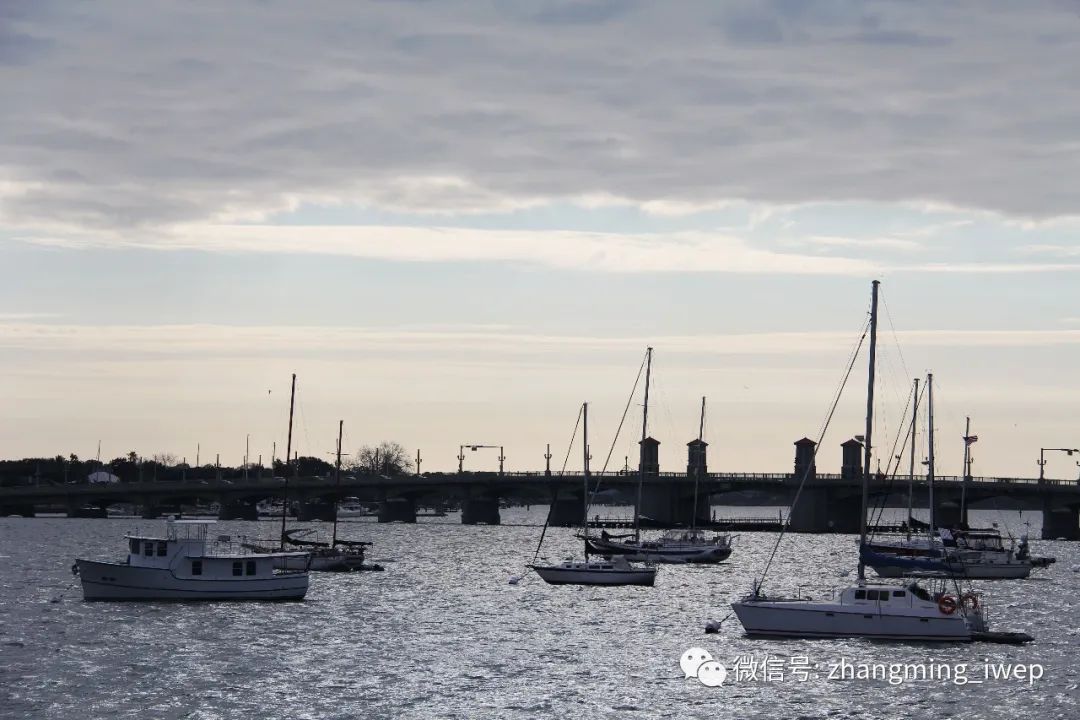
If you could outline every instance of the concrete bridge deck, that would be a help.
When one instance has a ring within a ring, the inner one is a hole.
[[[392,477],[365,475],[343,477],[339,487],[331,477],[292,478],[288,484],[289,499],[300,504],[302,517],[326,517],[337,498],[352,497],[378,504],[380,521],[415,521],[417,501],[428,499],[460,501],[463,522],[498,524],[500,499],[514,497],[552,503],[552,523],[571,526],[582,522],[583,475],[577,474],[550,474],[543,472],[488,472],[440,473]],[[44,484],[0,488],[0,514],[33,515],[39,506],[67,507],[70,513],[86,506],[104,507],[118,502],[141,505],[145,516],[156,517],[164,507],[199,500],[219,502],[223,518],[253,518],[255,502],[280,498],[286,485],[284,479],[264,477],[246,481],[210,480],[106,484]],[[1044,513],[1044,537],[1080,539],[1080,481],[1003,477],[970,477],[947,476],[935,478],[935,512],[939,525],[954,525],[966,520],[961,510],[961,496],[966,504],[992,498],[1011,498]],[[694,476],[687,473],[647,472],[643,485],[642,514],[666,526],[689,525],[696,506],[701,524],[707,523],[710,501],[721,501],[724,494],[748,490],[771,495],[784,505],[791,501],[804,473],[703,473],[697,480],[697,501]],[[792,530],[807,532],[857,532],[861,498],[860,473],[821,474],[811,471],[792,515]],[[638,471],[590,474],[589,489],[616,490],[631,498],[639,481]],[[906,499],[909,477],[874,477],[869,484],[873,496]],[[928,506],[928,488],[925,477],[914,478],[915,507]]]

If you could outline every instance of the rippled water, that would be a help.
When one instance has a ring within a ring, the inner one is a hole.
[[[150,717],[159,718],[532,718],[690,718],[1079,718],[1080,672],[1076,667],[1080,642],[1079,543],[1034,541],[1035,553],[1057,555],[1058,563],[1029,580],[983,583],[996,629],[1024,630],[1037,638],[1029,646],[881,644],[864,641],[766,641],[745,639],[735,617],[716,635],[704,635],[704,624],[728,615],[727,603],[746,591],[776,536],[766,533],[742,534],[730,562],[714,567],[662,566],[655,589],[550,587],[522,569],[536,546],[538,527],[463,527],[452,517],[411,526],[347,522],[345,536],[375,541],[370,557],[386,566],[387,572],[314,576],[304,603],[85,603],[68,570],[74,557],[121,558],[124,531],[163,526],[162,521],[0,518],[0,716],[46,718]],[[701,646],[730,667],[737,657],[804,656],[823,667],[844,658],[854,663],[1014,663],[1042,663],[1046,675],[1036,684],[999,680],[961,686],[936,680],[893,685],[880,680],[810,680],[734,681],[714,689],[682,677],[678,658],[690,646]],[[842,586],[856,556],[851,536],[799,536],[784,540],[768,588],[777,591]],[[570,530],[553,529],[544,550],[552,560],[580,550]],[[221,533],[267,535],[267,523],[221,523]],[[504,522],[542,522],[544,508],[503,511]],[[525,574],[520,585],[507,584],[511,574]]]

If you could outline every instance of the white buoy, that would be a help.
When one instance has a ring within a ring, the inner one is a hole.
[[[516,585],[521,581],[521,577],[520,576],[512,575],[509,579],[509,584],[512,585]]]
[[[1073,572],[1080,572],[1080,564],[1076,564],[1078,565],[1075,565],[1071,568]]]

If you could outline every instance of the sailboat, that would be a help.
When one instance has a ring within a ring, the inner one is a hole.
[[[258,553],[280,553],[274,564],[280,569],[305,569],[313,571],[338,572],[347,572],[363,570],[383,570],[382,566],[365,564],[365,548],[371,542],[350,541],[337,538],[338,519],[336,501],[331,541],[327,542],[314,539],[315,530],[302,528],[286,529],[288,498],[288,475],[286,467],[281,514],[280,542],[275,545],[259,541],[242,543],[244,548]],[[292,383],[286,456],[286,466],[291,460],[291,447],[296,378],[293,373]],[[343,426],[342,419],[339,423],[336,457],[336,482],[339,489],[341,478],[341,457]],[[289,549],[298,549],[306,551],[300,554],[294,553],[280,555]]]
[[[632,565],[626,557],[618,556],[601,560],[591,560],[587,549],[584,560],[568,559],[556,565],[542,565],[536,563],[547,527],[545,523],[533,562],[527,566],[546,582],[553,585],[638,586],[654,586],[657,568],[652,565]],[[582,403],[581,414],[583,433],[584,463],[583,526],[587,534],[588,520],[589,476],[588,413],[588,403]]]
[[[966,642],[988,634],[985,614],[978,595],[968,592],[955,597],[944,592],[931,592],[914,582],[903,585],[866,582],[865,566],[860,558],[857,584],[842,590],[838,597],[823,601],[801,598],[768,597],[763,592],[761,579],[755,581],[751,593],[731,606],[748,636],[823,638],[856,637],[885,640]],[[868,482],[871,471],[878,293],[879,281],[874,280],[872,286],[866,427],[863,443],[864,449],[860,541],[866,543],[867,523]],[[1017,634],[1015,641],[1031,640],[1029,636]]]
[[[666,563],[692,563],[709,564],[722,562],[732,555],[731,536],[722,534],[708,533],[696,527],[698,494],[699,472],[694,473],[694,504],[690,529],[670,529],[658,538],[644,541],[640,534],[639,509],[635,508],[635,531],[633,535],[623,536],[610,536],[603,530],[599,538],[584,537],[587,552],[604,556],[621,555],[632,561],[646,561]],[[651,364],[651,348],[648,348],[642,443],[647,436],[648,401]],[[698,442],[703,443],[706,397],[702,397]],[[640,473],[644,474],[644,464],[642,460]]]
[[[957,528],[937,528],[935,520],[933,494],[935,470],[933,398],[933,373],[927,375],[928,415],[928,440],[927,477],[930,494],[930,520],[924,536],[874,539],[860,545],[860,559],[883,578],[938,576],[942,574],[970,579],[1021,579],[1029,576],[1034,565],[1028,551],[1026,537],[1019,546],[1006,547],[998,530],[973,530]],[[965,476],[970,476],[970,446],[972,441],[969,417],[964,439],[965,444],[964,465]]]

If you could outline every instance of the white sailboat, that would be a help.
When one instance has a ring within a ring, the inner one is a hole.
[[[554,565],[537,564],[535,555],[533,563],[527,566],[546,582],[555,585],[634,586],[654,586],[656,574],[656,567],[652,565],[633,565],[626,558],[619,556],[603,560],[591,560],[586,553],[585,559],[581,561],[569,559]],[[588,521],[589,471],[588,419],[588,403],[583,403],[580,416],[582,421],[584,466],[583,525],[587,535]],[[538,557],[548,523],[546,523],[536,553]]]
[[[752,636],[818,638],[857,637],[883,640],[930,641],[970,641],[987,631],[986,617],[979,596],[969,592],[955,597],[943,591],[931,592],[915,583],[902,586],[866,582],[864,566],[860,559],[857,584],[844,589],[828,600],[769,597],[763,593],[761,581],[756,581],[750,594],[731,606],[747,634]],[[878,293],[879,281],[873,281],[872,289],[866,428],[864,442],[861,541],[865,544],[867,528],[866,514],[871,467]],[[1015,639],[1022,641],[1031,637],[1018,635]]]

